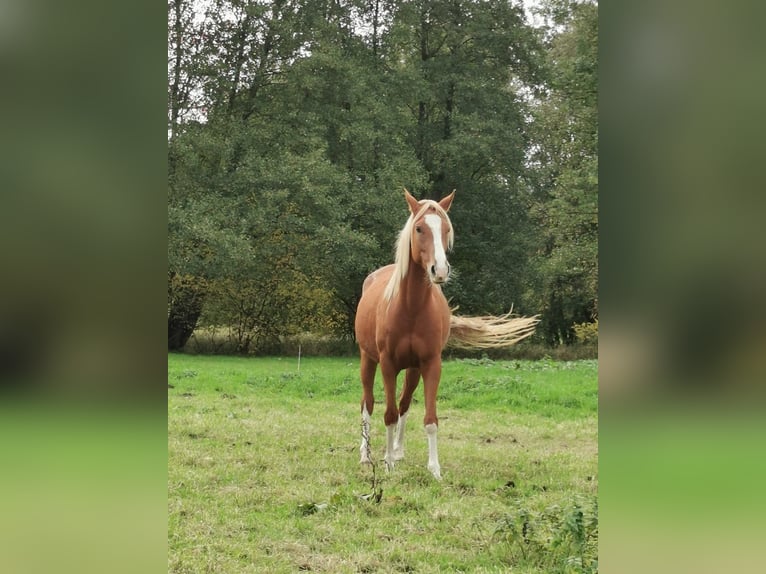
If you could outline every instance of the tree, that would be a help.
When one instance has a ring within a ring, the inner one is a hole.
[[[195,24],[194,3],[189,0],[168,0],[168,149],[169,209],[168,332],[168,346],[171,351],[182,348],[193,332],[202,309],[204,290],[200,282],[181,262],[194,255],[194,245],[199,239],[178,232],[184,229],[179,218],[178,194],[180,186],[177,181],[180,154],[178,138],[181,125],[191,120],[196,110],[199,86],[202,40],[203,36],[201,28]],[[181,191],[181,195],[187,196],[189,191]]]
[[[215,0],[204,14],[194,12],[200,5],[179,0],[169,2],[169,148],[168,155],[169,195],[169,279],[168,344],[171,349],[182,348],[198,322],[212,282],[229,276],[236,270],[251,269],[255,255],[248,222],[258,221],[258,213],[250,194],[253,161],[247,158],[248,146],[262,144],[269,134],[262,134],[261,141],[253,141],[253,129],[248,120],[269,98],[265,92],[301,48],[303,40],[292,28],[300,12],[299,3],[281,1],[268,5],[238,0]]]
[[[515,303],[523,308],[524,280],[528,249],[527,199],[524,195],[525,153],[528,143],[526,102],[518,95],[521,86],[539,83],[540,44],[537,34],[525,21],[522,8],[503,1],[423,1],[398,3],[390,36],[397,83],[394,90],[400,107],[407,111],[407,140],[427,174],[427,182],[414,190],[418,196],[438,199],[456,188],[457,196],[452,216],[457,230],[456,250],[451,260],[457,273],[445,291],[464,312],[501,312]]]
[[[515,303],[519,312],[543,311],[554,331],[565,329],[587,308],[596,271],[590,221],[571,217],[569,211],[589,206],[595,195],[595,152],[579,141],[590,134],[591,103],[581,81],[593,79],[575,65],[587,27],[568,8],[558,30],[543,44],[541,34],[526,23],[522,8],[500,0],[278,0],[274,2],[214,0],[203,6],[186,0],[171,0],[168,5],[169,348],[181,348],[197,325],[229,327],[241,353],[302,329],[350,331],[365,274],[391,261],[395,236],[407,216],[401,189],[406,186],[419,197],[439,198],[457,188],[457,201],[451,214],[457,230],[456,252],[450,258],[457,273],[445,290],[462,312],[502,312]]]
[[[346,129],[348,125],[331,119],[346,109],[335,101],[345,73],[334,77],[323,73],[315,83],[312,67],[328,65],[328,56],[339,42],[332,36],[333,22],[348,22],[348,7],[334,2],[275,2],[268,5],[250,2],[217,0],[199,26],[205,33],[198,63],[189,73],[195,73],[205,112],[202,122],[188,121],[174,130],[169,144],[170,224],[169,346],[181,347],[198,322],[240,325],[237,335],[239,350],[247,353],[251,342],[275,338],[302,325],[317,325],[317,316],[335,317],[331,296],[354,303],[345,288],[351,274],[356,289],[370,265],[364,256],[373,244],[365,234],[349,226],[349,216],[354,216],[347,194],[361,178],[350,137],[331,137],[332,127]],[[172,93],[178,75],[175,68],[169,78]],[[342,58],[333,64],[342,67]]]
[[[575,339],[574,325],[598,319],[598,127],[597,104],[598,62],[598,17],[596,3],[552,0],[543,7],[551,23],[546,55],[548,80],[545,96],[537,101],[534,112],[538,143],[532,150],[531,157],[536,168],[534,216],[542,233],[535,264],[537,271],[537,290],[543,318],[541,331],[549,344],[570,343]]]

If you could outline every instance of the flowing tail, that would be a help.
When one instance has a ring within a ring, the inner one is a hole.
[[[527,317],[512,316],[512,309],[507,314],[499,316],[466,316],[452,315],[450,321],[450,334],[447,345],[455,348],[472,349],[483,349],[505,347],[510,346],[533,334],[536,326],[539,322],[539,316]]]

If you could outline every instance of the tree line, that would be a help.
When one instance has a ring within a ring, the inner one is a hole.
[[[513,305],[516,312],[542,315],[536,338],[549,345],[570,344],[598,317],[597,214],[597,4],[589,1],[544,0],[538,9],[543,24],[531,26],[521,3],[497,0],[277,0],[270,2],[239,0],[168,0],[168,347],[182,349],[196,327],[226,327],[240,353],[266,349],[290,333],[350,334],[364,276],[392,260],[394,239],[407,216],[403,187],[418,197],[437,199],[457,189],[452,215],[457,245],[449,260],[456,274],[445,288],[445,295],[465,314],[503,313]]]

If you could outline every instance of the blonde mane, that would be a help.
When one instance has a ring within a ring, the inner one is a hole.
[[[449,225],[449,229],[447,239],[447,249],[451,251],[454,240],[454,232],[451,222],[447,213],[436,201],[430,200],[422,200],[418,203],[421,207],[416,214],[411,213],[399,235],[396,246],[394,271],[384,291],[384,298],[388,303],[398,294],[400,283],[408,274],[411,246],[411,236],[414,223],[428,208],[433,207],[439,215],[446,219]]]

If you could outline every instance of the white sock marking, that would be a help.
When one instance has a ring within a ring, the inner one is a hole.
[[[394,460],[402,460],[404,456],[404,437],[406,421],[409,412],[406,412],[400,416],[397,423],[394,445]]]
[[[387,444],[384,459],[386,470],[389,471],[393,470],[395,463],[394,448],[394,444],[396,429],[396,423],[386,426]]]
[[[427,435],[429,452],[428,463],[428,468],[432,473],[436,479],[441,479],[440,466],[438,459],[437,442],[437,434],[438,428],[436,424],[432,423],[424,426]]]

